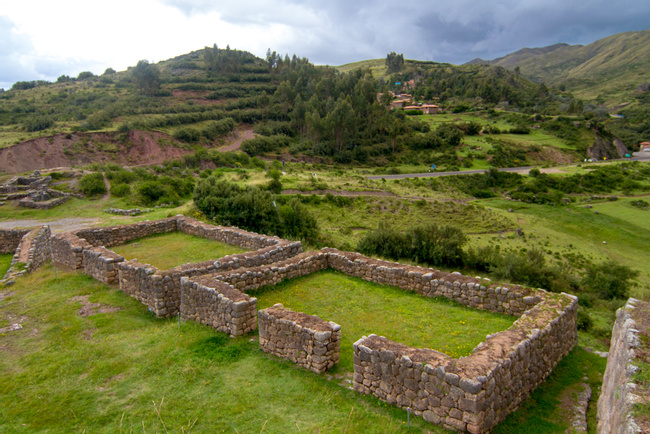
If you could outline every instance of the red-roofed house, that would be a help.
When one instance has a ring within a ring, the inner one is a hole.
[[[640,151],[650,152],[650,142],[641,142],[639,146],[640,147]]]

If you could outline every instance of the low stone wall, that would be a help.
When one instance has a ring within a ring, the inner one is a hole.
[[[362,393],[374,395],[387,402],[405,408],[409,408],[429,422],[440,424],[449,429],[474,433],[485,433],[514,411],[547,376],[562,358],[568,354],[577,341],[576,327],[577,299],[567,295],[559,295],[540,303],[525,314],[508,330],[489,336],[486,341],[478,345],[470,356],[456,359],[432,350],[413,348],[376,336],[364,337],[354,344],[354,389]]]
[[[0,230],[0,254],[14,253],[19,244],[24,236],[33,229],[9,229],[7,230]]]
[[[27,248],[28,254],[28,258],[26,264],[26,268],[27,272],[31,272],[36,269],[51,261],[51,249],[50,247],[51,231],[48,225],[34,230],[24,237],[25,241],[24,245],[21,245],[21,249]]]
[[[320,319],[319,317],[287,309],[281,304],[277,304],[271,307],[258,312],[259,332],[259,341],[260,347],[263,351],[291,361],[300,366],[320,374],[331,368],[339,362],[341,335],[341,328],[338,324]]]
[[[608,360],[601,391],[597,406],[598,432],[623,434],[640,432],[633,418],[634,391],[636,387],[631,377],[635,370],[633,364],[635,352],[634,348],[639,345],[638,332],[633,315],[636,309],[641,309],[647,312],[650,308],[650,304],[630,298],[625,306],[617,311],[615,324],[613,329]]]
[[[235,269],[263,264],[271,264],[296,255],[301,252],[302,247],[300,242],[285,242],[251,252],[226,256],[215,261],[209,261],[192,264],[185,264],[168,270],[162,271],[150,265],[143,264],[133,261],[117,263],[120,289],[127,293],[131,294],[145,304],[161,318],[178,314],[181,301],[181,278],[186,277],[202,276]],[[133,285],[140,285],[136,290]],[[134,276],[139,276],[134,280]]]
[[[116,253],[107,249],[104,247],[94,247],[92,248],[83,250],[83,264],[84,272],[98,280],[108,284],[118,283],[118,271],[116,263],[123,262],[124,258]]]
[[[125,244],[130,241],[141,238],[157,234],[173,232],[177,230],[177,221],[184,218],[177,216],[160,220],[139,222],[131,224],[80,230],[75,233],[78,237],[85,239],[90,244],[95,247],[99,246],[110,247]]]
[[[148,209],[141,209],[137,208],[131,209],[122,209],[110,208],[105,210],[104,211],[104,212],[112,214],[128,216],[136,216],[145,213],[151,212],[153,210],[146,208]]]
[[[196,220],[187,218],[178,219],[178,230],[184,233],[233,245],[236,245],[249,250],[256,250],[284,243],[287,241],[277,237],[258,234],[250,232],[233,227],[216,226],[200,222]]]
[[[50,243],[51,248],[52,260],[55,263],[74,270],[83,269],[83,251],[94,247],[84,239],[71,232],[57,234],[51,238]]]
[[[43,201],[34,201],[29,197],[22,198],[19,202],[19,206],[36,209],[46,210],[62,204],[66,202],[70,199],[70,196],[65,196]]]
[[[214,328],[219,331],[228,333],[232,336],[239,336],[251,332],[257,328],[256,316],[257,312],[257,298],[252,298],[234,289],[226,283],[210,281],[207,286],[201,282],[201,278],[197,278],[192,281],[185,277],[182,281],[182,287],[180,308],[182,319],[196,321]]]
[[[265,286],[278,284],[284,280],[308,275],[324,269],[328,268],[328,254],[322,251],[316,251],[302,253],[283,261],[277,261],[268,265],[253,267],[244,267],[240,269],[212,274],[207,278],[225,282],[240,291],[244,292],[256,289]]]
[[[354,346],[354,388],[361,393],[374,395],[385,401],[411,410],[428,421],[456,430],[478,433],[487,432],[517,408],[577,343],[577,298],[567,294],[552,294],[543,290],[496,284],[488,281],[436,270],[371,259],[358,254],[329,249],[316,252],[307,252],[271,265],[239,269],[205,276],[202,282],[219,281],[224,282],[243,292],[329,268],[373,282],[395,286],[430,297],[445,297],[474,308],[521,317],[508,330],[489,336],[486,341],[478,345],[469,357],[455,359],[433,350],[413,348],[373,335],[360,339]]]
[[[2,279],[2,283],[8,285],[12,283],[15,278],[31,272],[51,260],[50,238],[51,234],[49,226],[33,229],[24,235],[15,250],[10,267]]]

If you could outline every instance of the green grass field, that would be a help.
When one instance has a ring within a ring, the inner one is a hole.
[[[410,346],[434,349],[455,358],[469,355],[474,347],[485,339],[486,335],[508,329],[516,318],[471,309],[445,299],[431,299],[393,287],[376,284],[331,270],[325,270],[311,275],[283,282],[276,286],[269,286],[248,293],[258,298],[258,308],[263,309],[279,303],[290,309],[318,316],[326,320],[333,321],[342,326],[341,368],[351,372],[353,368],[352,345],[358,339],[373,333]]]
[[[370,433],[401,432],[420,433],[444,431],[418,418],[411,418],[411,429],[406,429],[406,412],[340,386],[326,376],[319,376],[261,352],[253,335],[232,339],[198,323],[156,319],[140,302],[85,275],[52,270],[48,267],[18,281],[4,302],[14,302],[2,311],[23,319],[21,330],[0,335],[0,432],[23,433],[72,432],[112,433],[121,432],[249,433],[324,432]],[[88,301],[121,310],[83,317],[78,312],[85,301],[78,296],[88,296]]]
[[[110,248],[128,260],[136,259],[140,262],[152,265],[163,271],[187,263],[196,263],[211,260],[215,260],[228,255],[247,252],[239,247],[178,232],[154,235],[132,241],[124,245]]]

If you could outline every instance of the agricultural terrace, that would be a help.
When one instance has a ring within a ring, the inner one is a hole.
[[[280,302],[289,309],[314,315],[342,326],[340,366],[345,371],[353,371],[352,345],[359,337],[375,333],[412,347],[434,349],[455,358],[469,355],[474,347],[485,340],[485,336],[506,329],[512,325],[516,318],[509,316],[468,308],[448,299],[429,298],[394,287],[370,282],[329,269],[306,276],[285,281],[275,286],[267,286],[247,293],[258,299],[258,309],[264,309]]]

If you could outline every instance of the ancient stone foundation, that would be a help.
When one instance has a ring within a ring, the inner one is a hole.
[[[633,406],[635,402],[634,392],[636,387],[631,377],[635,371],[634,363],[635,349],[639,344],[638,332],[633,316],[636,310],[650,310],[650,303],[640,301],[631,298],[624,307],[617,311],[615,324],[613,329],[608,360],[598,404],[598,433],[607,433],[625,434],[640,432],[633,418]]]
[[[7,230],[0,230],[0,254],[14,253],[19,244],[24,236],[32,230],[30,229],[11,229]]]
[[[372,395],[406,409],[430,422],[442,425],[449,429],[479,433],[487,432],[517,408],[544,379],[577,342],[576,316],[577,312],[577,298],[567,294],[552,294],[540,289],[523,288],[515,285],[498,285],[488,281],[436,270],[371,259],[358,254],[330,249],[303,253],[289,259],[269,265],[225,271],[200,277],[200,283],[208,289],[225,283],[243,292],[329,268],[376,283],[391,285],[429,297],[445,297],[474,308],[520,316],[508,330],[491,335],[474,349],[470,356],[455,359],[431,349],[414,348],[374,335],[362,338],[354,344],[354,389],[362,393]],[[280,328],[269,328],[265,321],[279,322],[277,309],[273,314],[267,312],[259,314],[260,344],[266,346],[272,341],[272,350],[277,356],[303,361],[295,351],[297,345],[288,331],[297,329],[287,322]],[[196,279],[190,278],[184,282],[184,289]]]
[[[56,235],[52,240],[52,261],[73,269],[83,269],[88,274],[105,283],[118,283],[121,290],[139,300],[159,317],[166,317],[178,314],[181,301],[181,277],[197,276],[244,267],[252,267],[277,262],[296,255],[302,251],[301,243],[288,241],[281,238],[257,234],[234,228],[210,225],[185,217],[177,216],[161,220],[141,222],[127,225],[87,229]],[[182,265],[168,270],[160,270],[151,265],[134,261],[124,261],[123,257],[111,251],[107,247],[122,245],[137,238],[178,231],[188,234],[218,241],[252,250],[246,253],[232,255],[198,263]]]
[[[329,268],[372,282],[394,286],[429,297],[445,297],[470,307],[519,317],[509,329],[489,336],[469,356],[456,359],[430,349],[409,347],[377,335],[364,336],[354,344],[354,389],[409,410],[428,421],[453,430],[486,433],[519,406],[573,347],[577,340],[576,322],[577,298],[567,294],[552,294],[543,290],[496,284],[489,281],[436,270],[371,259],[358,254],[331,249],[302,253],[302,244],[230,228],[208,225],[182,216],[157,221],[79,231],[49,236],[49,229],[21,235],[35,265],[49,259],[73,269],[80,269],[105,283],[118,283],[121,290],[141,301],[160,318],[180,313],[182,318],[194,320],[235,336],[246,334],[259,326],[261,348],[317,372],[322,372],[338,361],[341,330],[337,325],[303,313],[290,311],[277,305],[257,314],[257,300],[244,292]],[[126,260],[106,248],[150,235],[173,231],[179,231],[240,246],[254,251],[161,271],[150,265]],[[620,337],[623,356],[630,350],[631,323],[622,317],[623,326],[613,334]],[[603,395],[611,398],[605,406],[615,406],[611,396],[620,396],[603,385]],[[5,232],[6,244],[13,244],[19,235]],[[614,377],[604,383],[619,384],[625,379]],[[619,366],[627,366],[622,356]]]
[[[259,334],[259,340],[260,348],[266,352],[282,358],[287,359],[300,366],[320,374],[331,368],[339,362],[340,352],[341,328],[338,324],[320,319],[319,317],[287,309],[281,304],[277,304],[271,307],[258,312]]]
[[[229,285],[219,282],[211,282],[211,288],[201,284],[201,278],[196,278],[191,281],[186,277],[182,277],[182,283],[181,302],[180,306],[182,319],[193,320],[211,326],[219,331],[227,333],[233,336],[239,336],[251,332],[257,328],[256,318],[257,314],[257,299],[249,296],[234,289]]]

